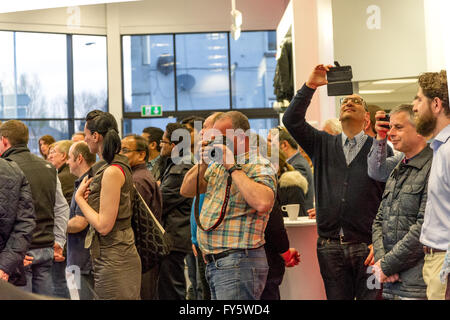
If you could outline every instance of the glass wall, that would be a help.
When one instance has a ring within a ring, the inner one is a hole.
[[[83,119],[88,111],[94,109],[107,110],[107,70],[106,37],[24,32],[0,31],[0,98],[0,121],[15,119],[23,121],[29,128],[30,139],[29,147],[32,152],[39,154],[38,143],[39,137],[46,134],[52,135],[56,140],[67,139],[76,131],[80,130],[76,123]]]
[[[123,61],[124,111],[124,133],[140,133],[142,128],[154,124],[164,129],[168,119],[179,120],[191,115],[195,115],[204,117],[216,111],[240,110],[247,115],[256,129],[279,125],[278,113],[271,108],[276,99],[273,90],[273,81],[276,64],[276,31],[249,31],[241,33],[239,40],[233,40],[228,32],[122,36]],[[148,105],[162,106],[163,113],[161,117],[141,118],[141,108]]]

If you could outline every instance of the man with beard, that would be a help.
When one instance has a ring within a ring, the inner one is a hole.
[[[417,95],[418,103],[414,105],[414,109],[417,132],[426,137],[430,135],[435,139],[431,144],[433,151],[433,159],[428,186],[428,195],[424,220],[421,232],[420,241],[424,246],[425,260],[423,271],[423,277],[427,287],[427,299],[445,299],[445,293],[448,283],[441,283],[439,275],[444,262],[445,253],[450,243],[450,157],[450,113],[446,70],[440,72],[431,72],[422,74],[419,78],[419,89]]]

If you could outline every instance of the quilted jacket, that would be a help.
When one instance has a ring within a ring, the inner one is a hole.
[[[395,295],[412,298],[426,298],[426,286],[423,280],[422,271],[424,260],[423,247],[419,240],[427,198],[427,189],[429,173],[431,167],[433,151],[427,146],[407,163],[400,162],[391,173],[385,188],[377,215],[373,224],[373,241],[375,261],[381,260],[381,266],[383,273],[387,276],[399,274],[400,280],[394,283],[383,283],[383,296],[388,299]]]
[[[28,182],[23,173],[16,163],[4,159],[0,159],[0,257],[0,269],[10,276],[10,281],[14,282],[13,280],[23,265],[22,263],[26,252],[30,245],[35,224],[35,215],[31,190]]]

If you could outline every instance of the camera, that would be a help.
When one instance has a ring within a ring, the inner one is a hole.
[[[383,121],[390,122],[390,115],[388,114],[386,114],[384,118],[380,119],[379,120],[379,121]],[[390,126],[388,125],[380,125],[385,128],[390,129]]]
[[[227,140],[226,136],[221,136],[221,138],[208,141],[207,145],[227,145]],[[211,152],[211,155],[214,159],[216,156],[216,148],[214,148]],[[219,151],[221,152],[221,148]]]
[[[341,66],[336,60],[335,63],[336,67],[331,68],[327,73],[327,82],[328,80],[327,88],[328,96],[336,96],[349,95],[353,94],[353,85],[351,81],[353,76],[352,74],[352,70],[351,66]]]

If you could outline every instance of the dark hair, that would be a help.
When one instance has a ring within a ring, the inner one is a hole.
[[[178,129],[185,129],[187,130],[185,126],[179,123],[169,123],[168,125],[167,123],[166,130],[167,136],[171,142],[175,144],[176,145],[181,142],[182,142],[182,138],[177,141],[173,140],[172,137],[173,132]]]
[[[445,115],[450,116],[449,97],[446,69],[439,72],[430,72],[424,73],[420,75],[418,81],[420,88],[422,88],[423,93],[427,98],[432,99],[436,97],[440,99],[445,112]]]
[[[103,143],[102,156],[105,161],[109,164],[113,161],[115,155],[119,153],[121,148],[121,140],[118,133],[118,126],[116,121],[113,115],[108,112],[104,112],[99,110],[93,110],[87,114],[86,119],[86,128],[90,130],[91,133],[97,132],[99,134],[103,136]]]
[[[131,134],[124,137],[125,138],[133,138],[136,144],[136,151],[144,151],[145,153],[145,162],[147,162],[149,157],[148,139],[147,141],[147,139],[139,135],[135,134]]]
[[[147,133],[149,136],[147,140],[148,140],[148,144],[153,143],[151,142],[156,142],[157,150],[159,152],[161,151],[160,144],[160,139],[161,141],[164,133],[164,131],[163,130],[157,127],[147,127],[143,129],[143,133]]]
[[[0,129],[0,136],[7,138],[12,147],[19,145],[28,145],[29,133],[28,128],[22,121],[18,120],[9,120],[1,124]]]
[[[49,135],[45,135],[41,137],[40,137],[38,141],[39,147],[39,151],[44,158],[45,156],[42,152],[40,146],[40,141],[44,141],[44,143],[50,146],[52,144],[56,142],[55,138],[53,136]]]
[[[76,158],[80,155],[81,155],[89,166],[95,163],[96,161],[96,155],[90,152],[89,148],[86,142],[81,141],[79,142],[74,143],[72,151],[74,158]]]
[[[290,146],[295,149],[299,148],[298,147],[298,145],[296,141],[295,140],[284,127],[278,126],[277,128],[279,132],[279,140],[280,144],[282,141],[287,141]]]
[[[200,121],[201,123],[201,127],[203,127],[203,124],[205,120],[204,118],[197,116],[190,116],[186,118],[185,118],[179,122],[184,125],[188,125],[193,128],[194,128],[194,125],[195,121]]]

